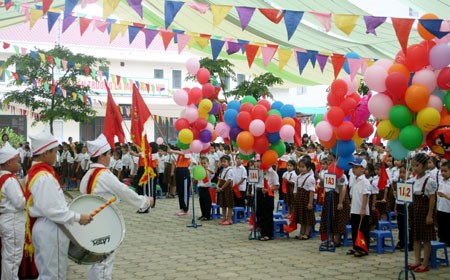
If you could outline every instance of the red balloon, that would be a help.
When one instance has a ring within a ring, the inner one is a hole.
[[[335,162],[334,162],[328,166],[328,173],[335,174],[338,179],[341,178],[344,173],[344,171],[338,167],[337,163]]]
[[[406,64],[405,61],[405,55],[403,51],[404,50],[400,50],[396,55],[395,59],[394,60],[395,63],[398,64]]]
[[[204,84],[208,83],[210,79],[210,73],[208,69],[204,68],[200,68],[197,73],[196,75],[197,79],[198,82],[203,85]]]
[[[327,96],[327,101],[330,106],[339,106],[341,102],[342,102],[344,98],[335,94],[331,91],[330,91]]]
[[[449,90],[450,88],[450,66],[449,68],[448,66],[441,70],[437,78],[437,83],[438,87],[444,90]]]
[[[246,111],[242,111],[244,112],[239,112],[236,118],[236,121],[239,127],[244,130],[249,130],[249,126],[251,121],[252,121],[252,118],[250,113]]]
[[[262,105],[268,110],[266,111],[270,111],[271,110],[271,106],[270,102],[266,99],[261,99],[263,100],[259,100],[257,103],[257,104]]]
[[[338,97],[336,98],[342,99],[344,98],[346,94],[348,89],[348,85],[347,84],[344,80],[340,79],[338,79],[332,82],[334,83],[331,84],[331,88],[330,92],[335,95]]]
[[[254,105],[250,103],[246,102],[248,103],[245,103],[241,105],[239,111],[240,109],[240,113],[241,112],[245,111],[250,113],[251,114],[254,107]]]
[[[196,86],[189,91],[189,103],[187,104],[197,104],[202,100],[203,96],[202,90]]]
[[[211,99],[217,99],[219,94],[222,89],[220,86],[217,86],[213,89],[215,89],[214,93]]]
[[[196,140],[194,139],[199,139],[200,134],[200,130],[194,127],[191,128],[191,129],[193,133],[193,137],[194,135],[193,139]]]
[[[425,47],[427,55],[429,56],[429,53],[431,50],[436,44],[436,42],[431,40],[424,40],[419,43],[419,44],[423,46],[424,47]]]
[[[201,151],[201,154],[206,154],[210,152],[211,148],[211,146],[209,146],[209,147]]]
[[[274,114],[267,117],[266,121],[265,119],[266,132],[270,133],[274,133],[279,131],[282,125],[282,118],[278,115]]]
[[[175,127],[177,131],[181,131],[182,129],[189,128],[190,126],[190,124],[188,120],[184,118],[181,118],[175,121]]]
[[[339,125],[336,131],[337,133],[337,137],[342,140],[350,140],[354,136],[355,128],[353,124],[349,121],[345,121],[340,125]]]
[[[268,140],[266,136],[264,134],[263,136],[257,137],[254,138],[254,142],[253,149],[256,153],[261,154],[262,154],[268,150],[270,145]]]
[[[204,84],[203,83],[202,89],[203,97],[206,98],[211,99],[213,97],[214,93],[214,86],[208,83]]]
[[[327,112],[327,119],[328,121],[331,125],[336,127],[340,125],[344,120],[345,116],[344,112],[341,108],[336,106],[331,106]]]
[[[202,118],[198,118],[194,123],[195,124],[193,124],[195,128],[199,130],[203,130],[207,125],[207,120]]]
[[[374,132],[374,128],[371,124],[366,122],[366,123],[359,127],[358,132],[358,136],[361,138],[366,138],[370,136]]]
[[[340,108],[344,111],[345,116],[351,116],[354,112],[356,108],[357,104],[355,100],[351,98],[347,98],[340,104]]]
[[[413,72],[420,70],[429,64],[429,57],[427,52],[427,48],[425,46],[418,44],[413,44],[407,48],[407,51],[405,59],[405,63],[408,68]]]
[[[396,99],[400,99],[404,98],[405,93],[408,87],[408,81],[407,77],[403,74],[399,72],[394,72],[390,74],[386,78],[385,82],[386,88],[394,101]]]
[[[349,96],[347,98],[349,97],[355,100],[355,101],[358,105],[361,99],[361,96],[357,93],[355,92],[353,93]]]
[[[252,115],[253,119],[259,119],[263,121],[265,121],[266,120],[268,111],[267,110],[263,105],[256,105],[252,110]]]

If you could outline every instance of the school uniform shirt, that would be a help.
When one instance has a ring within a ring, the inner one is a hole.
[[[390,167],[392,168],[386,168],[386,171],[388,175],[389,182],[393,182],[394,174],[394,167]]]
[[[337,180],[337,184],[335,189],[334,190],[335,192],[339,194],[339,192],[340,192],[338,187],[341,186],[343,187],[343,191],[346,191],[347,187],[349,183],[347,178],[345,174],[344,174],[339,178]],[[325,192],[328,192],[332,190],[330,189],[325,188]]]
[[[231,180],[233,182],[234,175],[233,168],[231,166],[227,166],[229,167],[223,169],[220,175],[220,179],[226,182],[226,181]]]
[[[425,187],[424,192],[425,195],[428,196],[435,194],[437,187],[436,181],[432,178],[426,175],[425,175],[420,178],[414,177],[413,182],[414,182],[413,189],[413,193],[416,194],[422,194],[422,188],[424,183],[427,178],[429,178]]]
[[[90,157],[88,153],[85,153],[80,155],[80,164],[83,171],[87,171],[89,169],[90,161]]]
[[[209,153],[205,156],[208,158],[209,164],[209,169],[213,170],[213,172],[216,168],[216,162],[220,161],[219,160],[219,158],[218,158],[216,153]]]
[[[293,192],[296,193],[299,191],[299,188],[304,188],[305,190],[315,192],[315,181],[314,176],[311,175],[309,171],[308,173],[304,174],[301,174],[296,178]]]
[[[351,189],[352,198],[351,203],[351,214],[361,214],[361,210],[363,201],[363,196],[366,195],[370,195],[371,193],[371,186],[369,181],[363,174],[355,179],[354,183]],[[370,215],[369,208],[369,203],[367,203],[366,206],[366,215]]]
[[[445,212],[446,213],[450,213],[450,200],[444,197],[441,197],[437,195],[437,211]],[[443,192],[446,196],[450,195],[450,179],[446,179],[448,180],[442,180],[440,185],[439,188],[439,192]]]
[[[122,169],[128,168],[130,170],[130,174],[133,171],[134,167],[134,162],[130,154],[128,153],[124,154],[123,154],[121,159],[122,161]]]
[[[9,213],[13,213],[20,212],[25,210],[26,203],[25,202],[25,198],[21,189],[21,186],[15,178],[8,178],[4,183],[1,189],[1,195],[2,193],[0,204],[0,213],[2,214]],[[0,171],[0,177],[7,174],[12,174],[8,171]]]
[[[441,183],[441,181],[439,177],[440,177],[440,171],[439,169],[435,167],[436,168],[434,168],[428,172],[430,178],[432,178],[437,183]]]
[[[161,155],[163,156],[159,156],[158,165],[158,173],[164,173],[165,165],[169,160],[169,156],[167,155]]]
[[[288,171],[284,172],[282,178],[287,180],[288,181],[293,181],[294,183],[294,185],[297,179],[297,175],[295,171],[293,169],[292,171]]]
[[[239,185],[238,184],[239,191],[246,191],[246,187],[247,171],[243,165],[241,164],[242,165],[233,167],[233,171],[234,175],[233,184],[237,184],[242,178],[246,179]]]
[[[290,160],[293,160],[297,162],[297,157],[295,152],[292,153],[288,156],[290,156]]]
[[[56,159],[54,163],[53,162],[53,167],[60,167],[60,153],[58,150],[56,153]]]
[[[69,162],[69,160],[73,160],[69,151],[63,151],[61,154],[60,159],[59,157],[61,164],[64,160],[68,160],[66,161]]]
[[[349,177],[348,184],[349,188],[351,188],[355,180],[356,179],[352,169],[350,169],[349,172]]]
[[[215,174],[213,173],[211,173],[207,171],[206,172],[208,180],[205,183],[203,180],[199,180],[197,184],[197,187],[210,187],[211,185],[211,179],[213,178]]]
[[[117,159],[119,160],[114,160],[114,161],[113,165],[111,169],[114,170],[121,171],[122,169],[123,164],[121,159]]]
[[[374,195],[379,194],[379,186],[378,188],[379,177],[380,176],[376,175],[373,177],[368,179],[371,185],[371,194]]]
[[[271,168],[269,168],[265,175],[262,170],[257,171],[259,172],[259,180],[257,184],[256,183],[256,188],[260,188],[260,189],[264,188],[264,179],[266,179],[270,187],[277,186],[279,185],[279,177],[277,173]]]
[[[393,183],[398,181],[399,179],[400,170],[399,169],[397,166],[394,166],[392,169],[392,177],[390,181],[391,182]]]

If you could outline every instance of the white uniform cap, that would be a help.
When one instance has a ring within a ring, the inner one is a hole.
[[[4,164],[5,163],[19,154],[19,152],[15,149],[7,142],[6,142],[4,146],[1,148],[0,149],[0,164]]]
[[[100,134],[98,138],[92,141],[87,141],[87,146],[88,152],[91,157],[96,157],[112,149],[108,142],[104,134]]]
[[[58,147],[59,143],[57,139],[51,134],[45,130],[40,133],[36,135],[33,136],[29,136],[29,137],[31,141],[31,151],[33,155],[37,155],[41,154],[46,151],[50,150],[56,147]]]

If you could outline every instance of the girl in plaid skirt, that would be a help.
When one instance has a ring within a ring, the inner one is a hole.
[[[313,199],[314,201],[315,184],[314,173],[311,174],[312,162],[306,159],[301,159],[299,162],[298,167],[300,174],[297,178],[294,189],[295,196],[294,201],[294,220],[301,225],[300,235],[295,237],[296,239],[305,240],[309,239],[309,235],[311,228],[316,223],[314,211],[314,206]]]
[[[408,267],[416,273],[426,272],[430,269],[428,264],[431,251],[431,240],[436,240],[436,234],[433,219],[433,214],[435,206],[437,185],[434,179],[429,177],[425,172],[427,168],[428,156],[422,153],[418,153],[414,158],[412,164],[413,170],[416,174],[413,180],[413,184],[414,202],[409,206],[410,212],[410,227],[413,233],[414,239],[414,244],[415,262]],[[423,242],[424,252],[423,264],[420,262],[422,242]]]
[[[293,210],[294,194],[293,192],[295,183],[297,176],[295,171],[296,167],[296,162],[293,160],[289,160],[287,164],[287,171],[285,172],[284,173],[282,178],[283,180],[282,186],[284,184],[286,189],[285,200],[287,206],[288,212],[286,219],[291,214]]]

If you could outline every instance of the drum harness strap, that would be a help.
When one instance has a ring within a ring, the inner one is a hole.
[[[94,168],[94,169],[91,175],[90,176],[88,181],[86,193],[88,194],[92,194],[96,186],[97,182],[99,176],[102,172],[107,170],[107,168]]]
[[[14,174],[10,173],[6,174],[4,174],[4,175],[0,177],[0,202],[2,198],[2,194],[1,192],[3,185],[6,181],[7,180],[10,178],[12,178],[16,179],[20,186],[20,183],[18,179]],[[22,192],[23,194],[23,190],[21,187]]]

